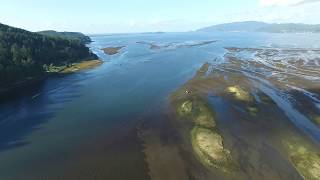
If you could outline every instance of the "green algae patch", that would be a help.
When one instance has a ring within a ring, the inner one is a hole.
[[[231,86],[227,88],[227,92],[231,94],[237,99],[243,101],[253,101],[253,99],[250,94],[251,93],[249,93],[241,88],[242,87],[236,86]]]
[[[319,180],[320,178],[320,155],[319,151],[316,150],[311,147],[307,144],[303,142],[302,143],[303,139],[295,139],[297,140],[289,141],[284,141],[283,139],[283,143],[286,149],[289,156],[289,158],[291,162],[295,168],[302,177],[307,180]]]
[[[319,154],[315,154],[306,152],[302,154],[300,154],[300,153],[292,155],[291,158],[292,162],[296,168],[299,173],[306,179],[311,180],[319,180],[320,178],[320,163],[319,158],[320,160],[320,156]]]
[[[191,134],[192,142],[192,146],[195,153],[201,162],[207,167],[213,167],[227,173],[230,173],[237,169],[236,163],[232,160],[230,151],[224,148],[222,136],[213,130],[208,129],[206,128],[195,126],[192,131]]]
[[[176,110],[179,116],[186,118],[190,120],[197,126],[199,126],[209,128],[214,128],[216,125],[214,118],[214,115],[209,106],[205,103],[200,100],[187,100],[180,103],[178,103]]]
[[[320,116],[318,115],[313,115],[311,118],[311,119],[316,125],[320,126]]]
[[[256,107],[250,106],[251,107],[247,107],[247,112],[252,116],[257,116],[259,111],[260,110]]]
[[[316,116],[313,118],[316,123],[320,125],[320,116]]]
[[[184,102],[178,107],[177,111],[180,116],[187,116],[191,114],[192,112],[192,108],[193,104],[192,101],[189,100]]]
[[[211,64],[206,63],[197,71],[196,75],[183,86],[174,92],[171,96],[172,104],[174,108],[175,112],[185,125],[186,128],[184,132],[186,132],[185,136],[191,144],[192,152],[202,165],[210,170],[216,169],[224,173],[232,173],[239,169],[236,161],[232,160],[231,153],[227,148],[225,148],[223,143],[224,139],[220,134],[217,126],[214,112],[207,102],[204,99],[207,94],[210,87],[215,87],[214,84],[210,85],[206,84],[207,80],[207,73]],[[241,95],[246,94],[240,91]],[[210,78],[210,82],[214,82]]]
[[[210,66],[210,63],[207,63],[203,64],[199,70],[198,69],[197,73],[195,77],[204,77],[208,71]]]
[[[218,132],[213,112],[207,103],[203,102],[202,98],[197,98],[193,97],[192,100],[185,100],[178,103],[176,110],[178,115],[186,120],[192,121],[191,134],[191,141],[193,152],[199,161],[206,167],[210,169],[213,168],[217,169],[225,173],[231,173],[238,169],[237,163],[232,160],[230,151],[225,148],[223,144],[223,138]]]
[[[273,105],[276,103],[267,95],[263,94],[259,96],[260,99],[263,104],[269,105]]]
[[[212,111],[208,105],[200,101],[198,101],[193,104],[195,104],[194,109],[194,119],[193,119],[196,126],[204,127],[208,128],[212,128],[216,127],[216,123],[214,117],[214,115]]]

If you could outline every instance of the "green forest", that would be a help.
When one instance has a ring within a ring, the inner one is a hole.
[[[47,36],[12,27],[0,23],[0,88],[2,88],[31,78],[40,77],[46,74],[46,67],[51,66],[60,66],[69,64],[77,61],[97,58],[82,41],[75,39]]]
[[[87,36],[81,33],[77,32],[59,32],[51,30],[47,30],[49,31],[44,31],[36,32],[42,35],[50,36],[53,37],[57,37],[64,38],[72,40],[78,40],[85,44],[88,43],[92,42],[91,41],[90,37]]]

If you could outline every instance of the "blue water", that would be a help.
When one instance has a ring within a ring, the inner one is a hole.
[[[164,33],[158,34],[97,35],[92,37],[94,42],[88,45],[104,62],[100,67],[71,75],[51,77],[42,84],[25,93],[21,93],[15,97],[0,103],[0,179],[9,180],[22,179],[26,180],[47,179],[78,179],[74,174],[79,174],[84,179],[88,178],[97,179],[123,177],[121,178],[144,179],[148,176],[143,163],[143,157],[139,155],[140,151],[139,147],[125,150],[132,145],[128,142],[141,119],[147,115],[156,115],[164,111],[167,107],[169,94],[190,79],[201,65],[206,62],[218,65],[225,62],[224,56],[227,51],[223,47],[282,48],[320,48],[320,35],[306,34],[227,33]],[[118,55],[111,56],[105,55],[101,49],[109,46],[125,46]],[[133,155],[139,165],[135,166],[130,164],[128,160],[122,158],[131,152],[137,152]],[[148,44],[138,44],[139,41],[157,44],[163,48],[151,49]],[[118,167],[129,169],[127,175],[113,172]],[[217,41],[210,44],[200,45],[204,41],[212,41]],[[101,158],[111,161],[107,162],[99,162]],[[114,141],[123,142],[124,146],[116,143]],[[320,129],[316,129],[315,135]]]

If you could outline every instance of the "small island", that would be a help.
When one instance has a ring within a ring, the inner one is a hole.
[[[103,50],[105,54],[109,55],[113,55],[118,54],[121,49],[125,47],[126,46],[121,46],[117,47],[109,47],[101,49]]]

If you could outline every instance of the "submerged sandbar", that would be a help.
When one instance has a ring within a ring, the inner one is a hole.
[[[109,47],[101,49],[103,50],[105,54],[109,55],[113,55],[118,54],[121,49],[125,47],[126,46],[121,46],[117,47]]]

